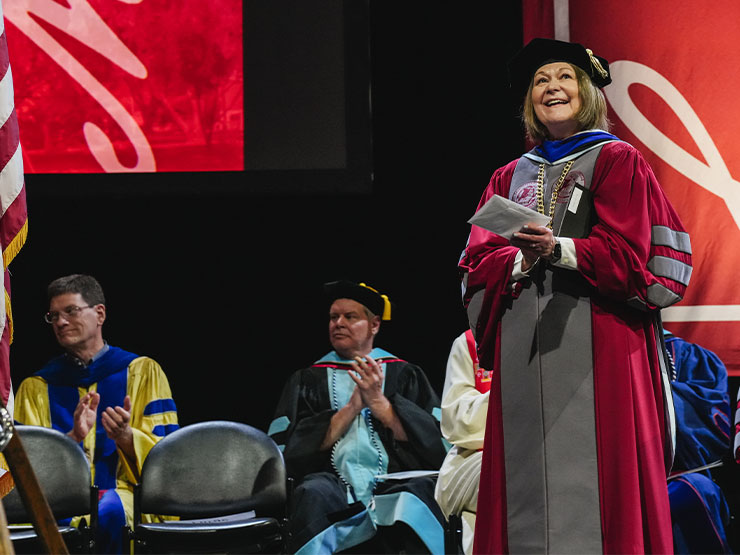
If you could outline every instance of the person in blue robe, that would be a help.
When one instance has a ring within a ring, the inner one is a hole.
[[[719,484],[713,480],[711,470],[701,468],[726,464],[730,453],[730,410],[727,369],[716,354],[698,345],[664,331],[664,340],[675,373],[672,388],[676,417],[676,452],[673,466],[668,479],[668,487],[673,527],[674,550],[677,554],[700,553],[731,553],[728,535],[730,516],[727,502]]]
[[[102,326],[106,318],[105,299],[101,285],[91,276],[76,274],[54,280],[48,287],[49,309],[45,317],[65,353],[49,361],[44,368],[21,382],[16,395],[13,418],[20,424],[50,427],[68,435],[81,445],[90,463],[92,478],[100,493],[96,550],[102,553],[120,553],[123,548],[123,527],[133,522],[133,485],[137,483],[143,463],[150,450],[161,438],[179,428],[177,414],[167,378],[158,363],[151,358],[137,355],[106,343],[103,338]],[[144,522],[151,522],[162,518],[155,515],[144,515]],[[72,519],[72,524],[77,525],[85,515]]]
[[[390,301],[367,285],[344,281],[324,284],[329,302],[329,337],[333,350],[310,366],[291,375],[284,388],[268,432],[283,451],[289,475],[296,483],[289,512],[289,552],[299,554],[348,552],[359,553],[442,553],[444,549],[443,516],[433,497],[436,475],[448,448],[441,435],[439,423],[440,401],[421,368],[373,346],[381,321],[390,319]]]

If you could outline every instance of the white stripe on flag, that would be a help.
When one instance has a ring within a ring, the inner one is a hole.
[[[14,417],[14,395],[13,391],[12,382],[10,388],[8,401],[6,404],[6,408],[9,413],[11,417]]]
[[[18,195],[23,190],[24,182],[22,152],[19,144],[9,161],[0,171],[0,218],[2,218],[7,210],[11,205]],[[0,246],[4,249],[7,245]]]
[[[14,93],[11,68],[9,65],[8,68],[0,83],[0,128],[4,125],[13,112],[14,106]]]

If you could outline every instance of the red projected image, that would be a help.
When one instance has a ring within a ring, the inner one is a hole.
[[[243,97],[242,0],[180,0],[176,3],[147,0],[3,0],[3,7],[25,170],[29,173],[55,173],[225,171],[244,169],[243,141],[244,123]]]

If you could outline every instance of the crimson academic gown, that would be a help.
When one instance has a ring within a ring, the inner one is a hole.
[[[691,273],[690,239],[645,160],[635,148],[618,140],[587,140],[566,156],[549,162],[538,148],[496,171],[482,197],[479,208],[495,193],[536,209],[536,184],[539,165],[545,163],[545,214],[549,209],[552,188],[568,159],[575,159],[557,198],[553,227],[555,235],[574,237],[578,270],[554,267],[540,260],[528,278],[511,284],[517,250],[504,239],[474,225],[461,261],[465,302],[478,345],[481,366],[494,369],[483,458],[474,549],[475,553],[542,552],[671,553],[671,524],[665,477],[672,458],[670,427],[672,405],[666,398],[665,362],[660,353],[659,309],[681,299]]]

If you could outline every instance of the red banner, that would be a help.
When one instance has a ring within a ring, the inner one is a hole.
[[[673,333],[718,353],[732,375],[740,375],[740,289],[735,281],[733,271],[740,268],[740,170],[740,148],[734,123],[740,119],[740,102],[736,101],[740,84],[740,73],[732,69],[740,57],[737,28],[740,17],[740,4],[731,0],[685,3],[663,0],[639,3],[619,0],[524,0],[524,41],[537,35],[580,43],[609,60],[613,83],[605,88],[614,133],[640,150],[648,160],[691,236],[694,270],[685,300],[663,311],[664,326]]]
[[[131,0],[4,0],[4,6],[9,49],[13,65],[17,109],[26,172],[125,172],[243,170],[243,101],[242,4],[240,0],[181,0],[174,2]]]

